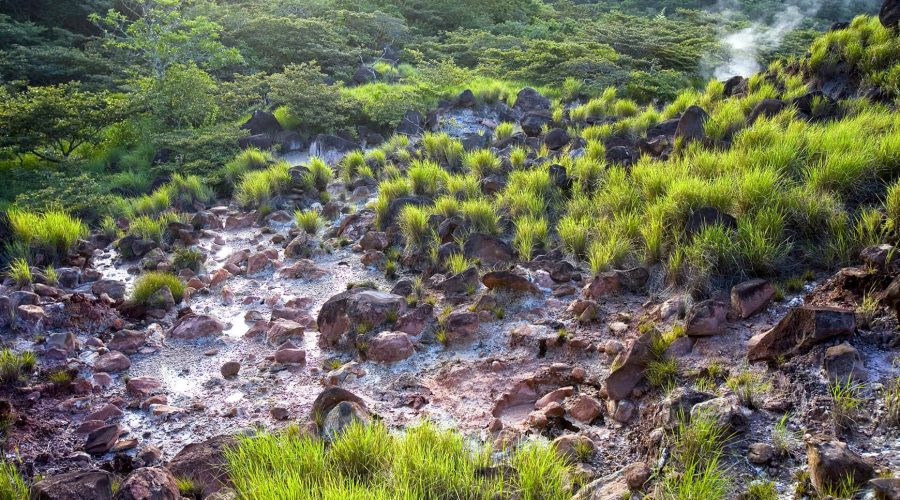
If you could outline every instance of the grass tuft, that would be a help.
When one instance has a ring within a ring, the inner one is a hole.
[[[182,300],[184,293],[184,285],[177,276],[163,272],[152,271],[142,275],[135,283],[134,288],[129,300],[135,304],[147,305],[151,296],[164,287],[168,288],[177,304]]]

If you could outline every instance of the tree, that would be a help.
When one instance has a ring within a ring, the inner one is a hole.
[[[84,91],[77,82],[57,85],[27,88],[24,92],[0,97],[0,147],[8,148],[17,155],[31,153],[47,161],[60,162],[67,160],[83,145],[97,143],[104,128],[124,118],[124,99],[107,91],[95,92]]]
[[[193,8],[204,0],[123,0],[125,13],[110,9],[105,16],[92,15],[90,19],[104,31],[106,46],[127,51],[137,57],[155,78],[162,78],[168,68],[177,64],[185,65],[194,64],[206,69],[216,69],[231,64],[241,62],[242,58],[236,49],[227,47],[219,41],[222,26],[203,16],[193,16]]]
[[[207,73],[193,64],[185,66],[178,64],[169,67],[160,79],[145,78],[142,83],[143,90],[142,97],[147,110],[166,127],[185,128],[193,128],[213,123],[219,115],[217,93],[218,87],[216,81]]]
[[[270,76],[271,97],[274,102],[285,105],[303,129],[311,133],[331,131],[345,124],[351,106],[342,94],[340,85],[329,85],[316,62],[311,63],[291,64],[285,67],[283,72]]]

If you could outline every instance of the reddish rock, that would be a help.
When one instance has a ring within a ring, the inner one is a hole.
[[[110,351],[98,357],[93,366],[95,371],[110,373],[117,373],[129,369],[131,365],[129,358],[120,352],[116,351]]]
[[[573,394],[574,388],[570,386],[559,388],[546,394],[536,401],[535,405],[535,409],[542,409],[549,404],[553,402],[562,403],[565,399]]]
[[[588,395],[582,394],[577,397],[569,404],[568,411],[570,416],[574,419],[585,424],[589,424],[602,414],[602,406],[596,399]]]
[[[510,271],[493,271],[485,274],[482,278],[482,282],[489,290],[511,290],[515,291],[537,293],[539,289],[525,277]]]
[[[227,472],[227,464],[223,452],[225,448],[236,445],[234,438],[229,436],[219,436],[203,442],[186,445],[166,466],[175,477],[191,479],[202,491],[203,497],[207,497],[231,485]]]
[[[121,484],[113,500],[178,500],[182,498],[176,479],[167,469],[160,467],[144,467],[133,471]]]
[[[596,276],[584,289],[584,297],[595,300],[608,295],[619,293],[623,291],[633,292],[637,292],[644,288],[649,278],[649,272],[644,267],[639,267],[628,270],[614,270],[602,273]]]
[[[220,371],[221,375],[225,378],[232,378],[237,376],[240,370],[241,366],[239,362],[235,361],[227,361],[221,366]]]
[[[426,326],[433,320],[433,306],[429,304],[423,304],[399,318],[395,326],[395,330],[405,333],[412,336],[417,336],[421,335]]]
[[[400,332],[382,332],[369,341],[365,354],[367,358],[376,362],[391,363],[403,360],[411,356],[414,352],[414,346],[406,333]]]
[[[651,358],[651,347],[653,332],[648,332],[633,341],[629,348],[624,352],[619,354],[615,363],[618,367],[611,372],[605,382],[606,389],[610,399],[618,401],[629,397],[633,389],[643,378],[643,373],[647,363]]]
[[[388,247],[390,242],[386,233],[378,231],[370,231],[363,236],[363,237],[360,241],[360,245],[363,250],[374,250],[383,251]]]
[[[264,253],[258,253],[249,257],[247,261],[247,267],[246,274],[251,275],[261,272],[270,266],[272,262],[269,256]]]
[[[169,337],[184,340],[194,340],[203,337],[220,336],[224,330],[224,325],[216,319],[206,315],[187,314],[177,320],[168,334]]]
[[[126,390],[130,395],[142,397],[153,392],[161,387],[162,383],[158,379],[147,376],[142,376],[138,377],[134,377],[129,379],[126,384]]]
[[[479,321],[478,314],[467,310],[460,310],[452,312],[448,315],[444,322],[444,326],[446,334],[446,340],[448,343],[467,338],[473,337],[478,330],[479,326]]]
[[[301,259],[291,265],[282,268],[278,271],[282,277],[289,279],[301,279],[314,280],[321,279],[329,273],[315,265],[314,261],[307,259]]]
[[[114,334],[107,346],[110,350],[115,350],[127,354],[132,354],[137,353],[139,349],[143,346],[146,340],[146,336],[144,332],[133,330],[122,330]]]
[[[568,434],[557,437],[552,443],[558,457],[574,462],[583,461],[589,459],[594,453],[596,449],[596,445],[591,439],[586,436],[577,434]]]
[[[286,364],[303,364],[306,360],[306,352],[302,349],[299,348],[291,342],[287,341],[276,350],[274,354],[274,359],[277,363]]]
[[[111,473],[100,470],[83,470],[51,476],[44,478],[32,485],[30,495],[30,500],[57,500],[61,499],[86,500],[109,500],[113,499],[112,485],[114,477]]]
[[[98,410],[85,417],[85,421],[93,420],[106,421],[119,418],[123,416],[123,412],[116,406],[108,403]]]
[[[285,319],[277,319],[270,324],[266,334],[266,340],[271,345],[279,345],[291,338],[302,337],[304,333],[304,326],[296,322]]]
[[[731,293],[731,306],[741,318],[745,319],[750,317],[766,307],[775,295],[775,287],[769,282],[762,279],[753,279],[737,285],[732,288]]]
[[[233,275],[228,270],[224,268],[220,268],[212,274],[212,276],[210,279],[210,287],[215,286],[222,283]]]
[[[818,438],[807,443],[807,456],[811,483],[821,494],[843,484],[848,478],[852,478],[853,484],[861,485],[873,477],[874,471],[872,464],[855,452],[845,442],[825,440]]]
[[[85,452],[95,455],[100,455],[110,451],[118,439],[122,432],[121,428],[116,424],[112,424],[96,429],[88,434],[84,447]]]
[[[856,329],[855,313],[848,309],[812,306],[801,306],[791,310],[775,327],[750,339],[748,346],[748,357],[750,361],[757,361],[771,359],[777,356],[790,356],[805,352],[813,346],[826,340],[853,335]]]
[[[724,333],[727,323],[727,309],[725,305],[715,300],[706,300],[693,305],[688,312],[685,321],[685,333],[689,336],[698,337],[719,335]]]

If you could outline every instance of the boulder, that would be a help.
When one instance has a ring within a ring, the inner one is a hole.
[[[251,135],[281,132],[282,126],[273,113],[266,111],[258,110],[253,112],[252,116],[246,122],[242,124],[240,128],[249,131]]]
[[[329,441],[340,435],[342,431],[350,425],[355,422],[366,424],[370,421],[372,416],[365,407],[357,403],[350,401],[341,401],[328,412],[323,421],[321,427],[321,433],[322,437]]]
[[[750,445],[748,451],[748,461],[754,464],[761,465],[768,463],[775,457],[776,453],[774,446],[768,443],[758,442]]]
[[[775,289],[773,285],[766,280],[760,279],[753,279],[734,286],[731,291],[731,308],[743,319],[747,319],[766,307],[775,295]]]
[[[107,343],[107,347],[111,350],[118,351],[127,354],[135,354],[144,344],[146,340],[146,335],[144,332],[135,330],[122,330],[113,334],[112,339]]]
[[[616,401],[628,398],[632,391],[643,378],[644,369],[652,357],[651,346],[654,332],[648,331],[633,341],[626,351],[620,353],[613,364],[616,368],[612,370],[605,382],[607,393],[610,399]]]
[[[118,351],[110,351],[101,355],[100,355],[94,363],[93,367],[96,372],[116,373],[130,369],[131,363],[128,357]]]
[[[251,135],[238,138],[238,146],[242,149],[254,148],[262,150],[269,150],[273,148],[274,144],[273,138],[268,134],[258,134],[254,135]]]
[[[241,366],[239,362],[235,361],[226,361],[220,368],[220,372],[223,378],[232,378],[237,376],[240,370]]]
[[[725,305],[718,301],[710,299],[699,302],[693,305],[688,312],[685,321],[685,333],[689,336],[698,337],[719,335],[724,333],[727,323],[727,309]]]
[[[595,444],[589,437],[578,434],[567,434],[558,437],[553,440],[552,444],[558,456],[573,463],[587,459],[593,454],[596,448]],[[583,455],[587,452],[587,456]]]
[[[527,278],[514,272],[513,271],[492,271],[485,274],[482,278],[482,282],[489,290],[509,290],[521,292],[529,292],[536,293],[540,290]]]
[[[852,335],[856,331],[855,315],[853,311],[848,309],[805,305],[793,309],[773,328],[750,339],[748,346],[748,357],[750,361],[772,359],[778,356],[791,356],[806,351],[814,345],[830,339]]]
[[[434,319],[434,307],[427,303],[419,306],[411,312],[399,317],[394,329],[412,336],[417,336],[421,335],[426,327]]]
[[[454,297],[469,295],[478,288],[479,276],[477,269],[473,266],[462,272],[456,274],[436,284],[435,288],[444,292],[445,296]]]
[[[100,280],[93,283],[91,287],[91,291],[95,296],[99,297],[103,294],[105,294],[114,300],[118,301],[124,299],[126,291],[125,283],[115,280]]]
[[[463,253],[466,258],[476,259],[486,266],[492,266],[513,261],[515,256],[515,251],[512,246],[497,237],[481,233],[472,233],[467,239],[463,247]]]
[[[584,289],[584,297],[595,300],[608,295],[619,293],[623,291],[634,292],[638,292],[643,289],[649,279],[649,273],[647,269],[642,267],[639,267],[627,270],[614,270],[601,273],[596,276]]]
[[[565,129],[555,128],[548,133],[544,139],[544,143],[547,145],[548,149],[556,151],[563,148],[571,142],[571,137]]]
[[[118,424],[110,424],[98,428],[90,432],[85,440],[84,451],[93,455],[101,455],[111,450],[122,433],[122,430]]]
[[[514,110],[524,113],[538,111],[546,111],[550,109],[551,104],[550,100],[531,87],[526,87],[520,90],[513,105]]]
[[[321,392],[314,401],[311,409],[310,418],[313,422],[321,423],[324,419],[331,411],[335,407],[340,403],[345,401],[354,403],[360,406],[365,410],[366,404],[364,400],[348,390],[337,387],[330,387]]]
[[[306,354],[305,350],[299,348],[291,342],[287,341],[277,348],[274,354],[274,359],[276,363],[285,364],[304,364],[306,360]]]
[[[352,325],[366,324],[373,327],[388,321],[394,321],[407,310],[407,302],[405,297],[375,290],[364,290],[350,296],[347,301],[347,317]]]
[[[407,334],[399,331],[392,332],[382,332],[369,341],[365,354],[367,359],[377,362],[386,363],[391,363],[403,360],[411,356],[414,352],[414,346]]]
[[[900,478],[894,477],[888,478],[878,478],[870,480],[869,483],[876,495],[876,498],[887,500],[900,500]]]
[[[748,93],[749,87],[749,81],[745,78],[739,75],[730,78],[724,82],[724,97],[730,97],[736,95]]]
[[[133,471],[121,484],[114,498],[116,500],[181,500],[182,497],[176,479],[169,470],[161,467],[144,467]]]
[[[858,350],[849,344],[845,342],[844,343],[830,347],[826,350],[824,358],[824,368],[829,381],[834,382],[841,382],[845,383],[849,380],[853,380],[858,382],[865,381],[868,377],[867,373]]]
[[[408,111],[403,117],[395,132],[397,133],[407,135],[420,135],[423,131],[423,119],[421,114],[417,111]]]
[[[684,144],[694,140],[703,140],[705,137],[705,123],[709,117],[708,113],[703,109],[695,105],[689,107],[682,115],[679,121],[674,134],[675,138],[681,138]]]
[[[736,398],[728,397],[721,397],[710,399],[696,404],[691,408],[690,415],[690,419],[695,419],[702,415],[709,417],[719,426],[733,432],[740,432],[747,429],[752,413],[749,409],[742,407],[738,402]]]
[[[635,149],[629,146],[615,146],[608,149],[605,154],[606,162],[611,165],[621,165],[625,167],[629,167],[635,164],[640,158],[640,153]]]
[[[879,20],[884,27],[894,30],[897,30],[898,26],[898,22],[900,22],[900,0],[884,0],[879,13]]]
[[[224,330],[224,324],[211,316],[205,315],[188,314],[178,319],[168,333],[169,337],[182,340],[193,340],[204,337],[213,337],[221,335]]]
[[[552,121],[552,116],[547,112],[529,112],[524,115],[520,121],[520,125],[524,133],[529,137],[537,137],[541,135],[545,126],[549,125]]]
[[[856,452],[850,449],[846,443],[835,440],[816,438],[807,442],[807,456],[810,479],[816,490],[823,493],[837,487],[848,478],[852,478],[854,484],[861,485],[873,477],[874,469],[872,465]]]
[[[459,340],[473,337],[478,330],[480,322],[477,313],[464,309],[451,312],[444,321],[444,326],[446,334],[446,342],[449,343]]]
[[[358,144],[334,135],[320,134],[315,136],[310,147],[310,155],[325,158],[333,158],[336,156],[342,156],[346,153],[360,148]]]
[[[113,499],[112,485],[114,477],[111,473],[101,470],[83,470],[56,475],[45,478],[33,484],[31,488],[30,500],[109,500]]]
[[[786,108],[788,105],[784,100],[768,98],[762,100],[753,107],[746,121],[751,124],[755,122],[760,117],[772,117],[776,115]]]
[[[729,230],[737,230],[737,222],[735,218],[721,211],[714,207],[708,206],[702,207],[692,212],[687,221],[685,227],[685,233],[689,238],[698,233],[708,226],[719,225]]]
[[[193,443],[186,446],[167,464],[167,468],[175,477],[190,479],[201,491],[204,498],[231,486],[227,471],[227,465],[224,455],[224,449],[236,445],[235,439],[230,436],[218,436],[199,443]]]
[[[280,318],[272,321],[266,333],[266,341],[271,345],[279,345],[292,338],[302,337],[305,330],[304,326],[298,322],[287,319]]]

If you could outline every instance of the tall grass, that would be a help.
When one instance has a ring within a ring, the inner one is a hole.
[[[248,148],[239,153],[222,167],[222,174],[225,180],[230,184],[234,184],[238,182],[242,176],[248,172],[256,170],[262,170],[276,161],[270,151],[265,151],[255,148]]]
[[[80,238],[84,237],[88,234],[87,226],[79,219],[60,209],[53,209],[42,212],[33,212],[16,208],[12,208],[7,214],[14,238],[34,251],[47,252],[53,257],[57,259],[64,257]]]
[[[185,287],[178,277],[172,274],[161,272],[153,271],[144,274],[137,279],[129,299],[132,303],[144,305],[148,304],[150,298],[159,290],[163,288],[168,288],[176,303],[180,302],[183,298]]]
[[[0,462],[0,499],[9,500],[16,500],[29,498],[29,487],[13,462],[2,459]]]
[[[302,433],[295,427],[276,433],[264,432],[251,437],[238,437],[238,445],[225,451],[229,476],[240,498],[257,499],[369,498],[380,499],[407,498],[500,498],[561,499],[570,497],[568,478],[570,466],[557,457],[552,447],[538,442],[521,444],[508,459],[511,474],[481,474],[493,464],[490,448],[469,441],[454,431],[440,429],[427,421],[397,434],[389,432],[380,422],[368,425],[353,422],[328,447],[321,440]]]
[[[263,170],[251,171],[245,174],[238,185],[234,198],[242,205],[246,207],[254,206],[258,207],[272,199],[276,195],[285,190],[292,180],[289,172],[290,166],[287,162],[279,162]]]
[[[424,248],[429,236],[428,215],[428,211],[422,207],[411,205],[407,205],[402,208],[398,216],[398,224],[406,242],[406,247],[408,251]]]

